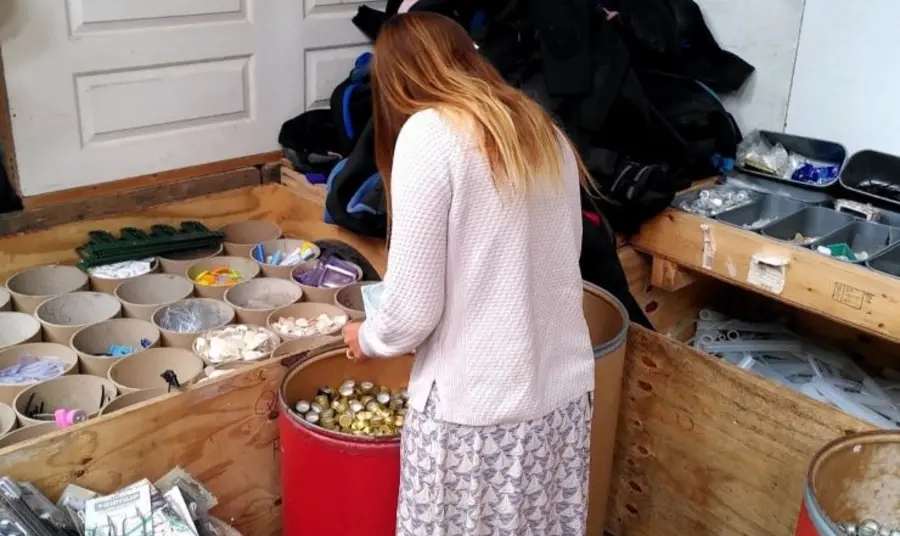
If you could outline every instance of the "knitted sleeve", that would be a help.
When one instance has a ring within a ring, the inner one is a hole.
[[[403,125],[396,144],[390,185],[391,215],[390,248],[380,308],[364,322],[359,333],[361,349],[370,357],[390,357],[405,354],[417,348],[435,329],[444,311],[448,221],[451,199],[451,159],[456,148],[455,135],[436,111],[426,110],[415,114]]]

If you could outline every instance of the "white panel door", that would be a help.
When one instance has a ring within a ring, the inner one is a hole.
[[[15,2],[15,28],[1,45],[22,194],[27,196],[275,150],[280,123],[329,96],[332,87],[346,75],[356,56],[366,47],[366,38],[349,22],[359,3],[313,0],[1,0]]]

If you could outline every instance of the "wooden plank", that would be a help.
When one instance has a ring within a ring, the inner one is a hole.
[[[213,512],[231,523],[245,535],[280,535],[280,485],[276,393],[285,368],[276,361],[258,365],[245,372],[224,377],[181,393],[145,403],[93,421],[82,427],[49,435],[0,451],[0,472],[14,478],[33,482],[45,493],[56,499],[69,481],[102,492],[110,492],[142,478],[157,479],[176,465],[181,465],[205,483],[221,502]]]
[[[322,207],[298,197],[281,185],[270,184],[263,186],[242,188],[152,208],[138,212],[109,217],[101,220],[80,221],[24,235],[0,237],[0,281],[4,281],[12,273],[34,265],[64,262],[73,263],[77,258],[73,250],[86,240],[88,231],[96,229],[115,232],[124,227],[148,228],[155,223],[177,224],[185,220],[197,220],[213,228],[232,222],[253,219],[266,219],[280,224],[286,236],[313,239],[331,238],[345,241],[365,254],[377,269],[384,269],[386,254],[382,241],[362,237],[323,222]]]
[[[893,341],[900,342],[900,316],[895,314],[900,301],[900,280],[887,277],[861,267],[835,260],[815,252],[770,239],[754,233],[681,211],[668,210],[645,225],[632,242],[636,249],[735,285],[764,294],[770,297]],[[765,264],[753,260],[754,256],[771,257],[785,263],[782,291],[768,291],[753,283],[748,274],[752,263],[769,272],[775,272]]]
[[[96,196],[117,195],[133,190],[138,190],[155,186],[161,186],[171,183],[177,183],[188,179],[239,170],[250,167],[261,166],[265,164],[279,161],[281,157],[280,150],[194,166],[165,171],[137,177],[129,178],[33,196],[25,197],[23,202],[26,209],[32,209],[87,200]]]
[[[260,172],[255,168],[244,169],[145,187],[117,194],[100,195],[63,204],[45,206],[14,213],[0,214],[0,236],[33,231],[71,222],[130,212],[174,201],[193,198],[232,189],[260,184]]]
[[[302,174],[286,166],[282,165],[281,172],[281,183],[291,190],[295,194],[299,196],[323,207],[325,206],[326,190],[325,185],[316,185],[309,183]]]
[[[676,264],[661,258],[654,258],[652,262],[651,284],[664,290],[672,292],[680,290],[696,282],[696,277]]]
[[[608,525],[613,534],[632,536],[681,536],[685,534],[786,536],[793,533],[803,490],[806,467],[811,455],[828,441],[843,434],[869,429],[869,425],[841,412],[771,382],[735,368],[656,333],[633,326],[629,334],[623,397],[619,420],[613,486]]]
[[[726,285],[711,278],[701,278],[694,284],[674,292],[664,290],[651,284],[651,257],[634,250],[630,245],[618,249],[619,257],[626,275],[630,291],[644,311],[656,330],[665,335],[681,340],[686,340],[693,335],[693,323],[701,309],[712,304],[716,296],[723,296]]]

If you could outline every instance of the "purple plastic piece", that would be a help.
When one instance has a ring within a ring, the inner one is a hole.
[[[332,256],[322,258],[315,264],[313,268],[300,274],[295,279],[302,284],[313,287],[328,288],[333,288],[342,287],[356,282],[359,278],[356,266],[352,264]]]

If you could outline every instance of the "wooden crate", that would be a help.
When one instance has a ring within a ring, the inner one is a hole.
[[[608,520],[613,533],[633,536],[695,533],[708,534],[789,534],[799,506],[806,461],[821,444],[846,432],[867,428],[863,423],[814,401],[698,353],[676,340],[689,332],[691,319],[714,297],[724,297],[729,287],[706,278],[672,292],[651,286],[651,259],[627,246],[619,250],[632,290],[660,333],[633,327],[629,336],[626,371]],[[280,535],[280,492],[276,392],[285,367],[275,360],[196,387],[0,451],[2,474],[34,482],[54,499],[68,481],[106,492],[143,477],[156,478],[177,464],[204,480],[221,501],[215,513],[249,536]],[[0,239],[0,279],[24,267],[53,262],[74,262],[73,248],[81,243],[88,231],[196,219],[213,226],[244,219],[266,219],[280,223],[288,236],[343,239],[361,250],[379,270],[385,267],[385,252],[381,241],[364,239],[322,223],[320,204],[277,185],[264,185],[175,203],[132,214],[63,225],[47,231]]]

